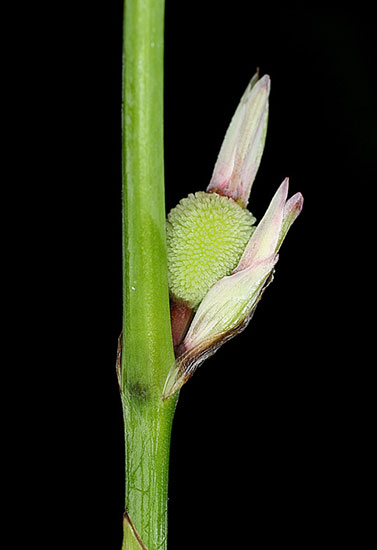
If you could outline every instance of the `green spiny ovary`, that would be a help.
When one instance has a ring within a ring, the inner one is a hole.
[[[195,310],[213,284],[225,276],[230,274],[237,265],[244,250],[254,230],[255,219],[249,211],[243,208],[232,199],[213,193],[197,192],[181,200],[179,204],[169,212],[167,223],[168,270],[170,294],[177,299],[186,302]]]

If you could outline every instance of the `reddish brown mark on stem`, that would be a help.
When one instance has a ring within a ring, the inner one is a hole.
[[[181,343],[187,331],[193,316],[193,311],[187,303],[177,301],[173,298],[171,298],[170,303],[170,307],[171,323],[173,343],[175,352],[177,351],[177,348]]]

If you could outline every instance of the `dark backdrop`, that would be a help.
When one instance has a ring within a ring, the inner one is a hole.
[[[355,536],[355,492],[360,481],[351,465],[364,436],[355,415],[365,408],[355,370],[361,360],[350,353],[353,336],[345,336],[350,303],[355,301],[357,285],[346,284],[356,276],[355,255],[358,222],[375,176],[375,81],[374,30],[372,16],[360,7],[331,9],[239,1],[191,3],[167,1],[166,20],[165,111],[166,201],[167,211],[190,192],[206,189],[227,126],[241,95],[257,66],[271,77],[270,117],[265,152],[251,195],[250,208],[259,220],[280,182],[290,176],[290,194],[301,191],[305,200],[303,212],[292,228],[282,248],[274,282],[266,292],[249,327],[205,363],[181,393],[173,429],[169,510],[170,548],[268,547],[281,543],[296,548],[338,543],[340,537]],[[59,14],[50,15],[49,39],[42,47],[42,60],[58,55],[60,64],[43,92],[51,112],[52,143],[51,178],[61,184],[52,206],[64,203],[64,213],[54,224],[62,238],[57,269],[60,283],[52,289],[53,317],[44,320],[46,325],[59,323],[60,380],[65,382],[64,409],[72,414],[64,418],[56,456],[64,456],[70,502],[65,511],[64,526],[78,520],[77,540],[84,549],[97,540],[105,550],[120,550],[123,503],[123,445],[122,418],[115,371],[116,340],[121,329],[121,138],[120,134],[122,1],[115,1],[64,8],[64,25],[59,22]],[[51,414],[62,407],[54,403]],[[56,491],[49,501],[54,506]]]

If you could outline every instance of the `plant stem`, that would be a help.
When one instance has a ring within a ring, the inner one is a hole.
[[[134,531],[149,550],[166,549],[168,469],[171,427],[177,398],[162,402],[163,385],[174,359],[170,322],[165,229],[163,138],[163,50],[164,0],[126,0],[124,10],[122,144],[123,158],[122,178],[123,208],[123,347],[121,357],[120,381],[125,430],[125,468],[126,472],[125,507],[132,524],[132,530],[125,520],[123,548],[129,550],[141,548]]]

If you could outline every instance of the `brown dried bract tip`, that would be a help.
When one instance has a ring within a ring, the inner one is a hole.
[[[123,516],[124,524],[124,541],[123,550],[127,550],[127,540],[131,541],[130,537],[132,537],[133,542],[136,542],[140,548],[140,550],[148,550],[138,534],[134,525],[130,517],[126,511]]]

